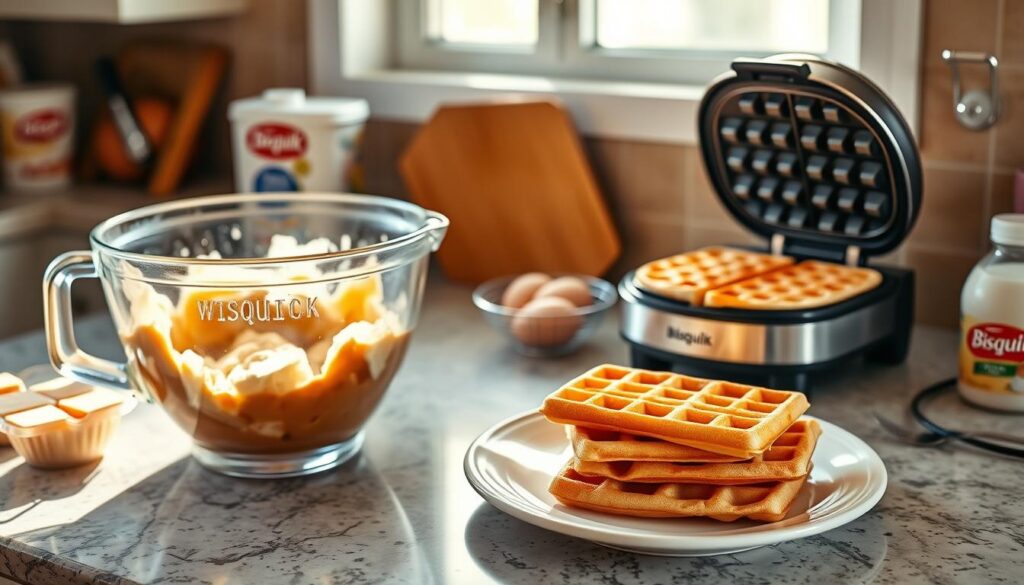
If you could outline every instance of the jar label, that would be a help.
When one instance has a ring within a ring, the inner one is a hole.
[[[308,138],[302,130],[292,125],[281,123],[268,122],[253,126],[246,134],[246,144],[250,152],[262,158],[273,160],[287,160],[301,156],[307,151]]]
[[[1011,325],[991,322],[979,322],[966,314],[962,317],[959,368],[959,379],[961,384],[965,384],[978,389],[996,392],[1024,393],[1024,330]]]
[[[57,139],[64,135],[70,126],[66,115],[58,109],[45,109],[32,112],[18,119],[15,126],[15,135],[22,141],[34,143],[47,143]]]

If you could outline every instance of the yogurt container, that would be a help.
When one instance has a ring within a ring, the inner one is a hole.
[[[0,91],[0,125],[3,135],[3,156],[4,180],[7,188],[15,190],[36,189],[51,189],[65,186],[70,182],[74,132],[74,113],[75,91],[71,85],[43,84],[28,84]]]
[[[269,192],[312,191],[347,192],[357,143],[369,114],[369,108],[366,100],[345,98],[307,97],[302,89],[278,88],[267,90],[259,97],[236,100],[229,105],[228,115],[231,122],[236,187],[239,192]]]

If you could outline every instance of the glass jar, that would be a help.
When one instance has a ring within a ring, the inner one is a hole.
[[[963,287],[961,298],[961,322],[958,387],[961,394],[968,401],[989,408],[1013,411],[1024,411],[1024,214],[999,214],[992,219],[990,236],[994,247],[972,270]]]

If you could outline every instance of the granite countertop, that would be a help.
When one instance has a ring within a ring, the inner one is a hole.
[[[105,459],[96,465],[60,472],[43,472],[26,466],[10,449],[0,449],[0,573],[28,583],[346,583],[657,583],[701,581],[729,583],[968,583],[1019,582],[1024,574],[1024,511],[1018,491],[1024,483],[1024,464],[960,447],[920,448],[904,445],[883,433],[872,417],[876,411],[898,417],[909,396],[919,387],[954,374],[955,334],[945,329],[917,328],[909,361],[899,368],[855,363],[814,389],[812,413],[858,434],[880,453],[889,471],[889,489],[878,507],[853,523],[818,536],[738,554],[692,559],[649,557],[616,551],[542,530],[512,518],[483,503],[463,477],[462,458],[470,441],[493,423],[537,405],[555,385],[597,362],[626,360],[626,347],[617,339],[615,318],[606,320],[595,340],[576,355],[551,361],[517,357],[473,309],[467,288],[435,281],[428,285],[424,310],[404,367],[369,425],[364,453],[339,469],[303,479],[264,481],[231,479],[208,472],[189,458],[189,439],[153,406],[142,405],[126,418]],[[971,410],[951,395],[935,404],[935,412],[960,424],[1013,431],[1022,418]],[[42,335],[34,334],[0,343],[0,370],[18,370],[46,359]],[[86,348],[112,357],[120,353],[110,325],[104,317],[82,321],[78,336]]]

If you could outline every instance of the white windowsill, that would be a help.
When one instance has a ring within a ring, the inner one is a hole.
[[[696,138],[696,110],[703,92],[703,87],[626,82],[556,79],[536,76],[388,70],[375,70],[351,76],[338,89],[343,95],[366,98],[369,102],[374,116],[396,120],[421,121],[427,119],[440,103],[462,102],[486,99],[508,100],[551,99],[564,105],[573,115],[574,122],[584,134],[658,142],[694,142]]]
[[[368,2],[348,0],[309,0],[309,42],[311,91],[316,94],[338,95],[368,99],[374,117],[417,122],[427,120],[439,104],[494,99],[553,99],[567,107],[580,134],[650,142],[697,143],[697,109],[704,87],[656,83],[564,79],[539,76],[393,69],[388,30],[391,15],[386,1]],[[918,129],[918,67],[921,14],[920,0],[862,0],[864,8],[860,69],[890,94],[914,130]]]

